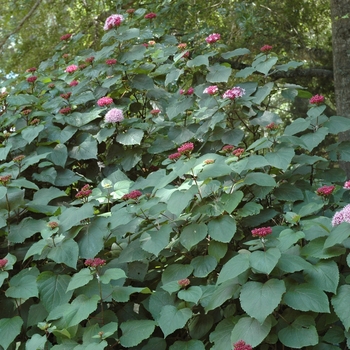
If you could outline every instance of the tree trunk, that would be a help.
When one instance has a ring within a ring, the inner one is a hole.
[[[350,0],[331,0],[332,37],[333,55],[333,62],[334,82],[336,105],[337,115],[350,118]],[[350,162],[341,162],[341,166],[345,171],[349,179],[350,177]],[[339,133],[339,141],[350,141],[350,132]]]

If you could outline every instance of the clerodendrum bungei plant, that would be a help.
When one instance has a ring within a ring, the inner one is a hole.
[[[5,349],[119,349],[156,350],[248,349],[255,346],[261,349],[343,349],[349,344],[350,262],[348,251],[350,246],[349,183],[338,165],[339,161],[350,161],[349,143],[337,143],[335,135],[350,128],[350,121],[340,116],[326,116],[323,96],[317,95],[311,98],[307,114],[302,118],[293,117],[288,108],[296,96],[311,97],[302,87],[272,80],[274,73],[297,68],[300,62],[279,62],[269,45],[256,55],[245,48],[228,50],[218,33],[205,36],[191,44],[182,42],[159,23],[156,14],[139,9],[107,18],[100,52],[88,49],[73,56],[72,51],[81,34],[63,36],[52,58],[3,86],[1,97],[1,127],[0,222],[1,234],[0,263],[0,345]],[[232,71],[229,61],[238,58],[247,65],[240,71]]]

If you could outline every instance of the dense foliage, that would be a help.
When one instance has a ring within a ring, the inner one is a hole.
[[[336,162],[350,159],[348,142],[336,143],[335,135],[350,128],[350,120],[339,116],[326,116],[323,96],[313,96],[298,85],[269,81],[271,73],[293,69],[302,65],[296,61],[280,64],[271,46],[265,46],[260,53],[243,48],[230,51],[218,36],[207,33],[196,47],[181,42],[160,24],[156,15],[139,8],[107,22],[101,50],[86,49],[75,55],[71,54],[83,34],[61,36],[53,57],[28,70],[14,86],[8,81],[7,91],[1,94],[1,130],[0,219],[1,235],[0,258],[0,345],[5,349],[72,349],[214,349],[232,349],[241,340],[260,349],[300,348],[317,349],[339,349],[350,344],[348,306],[350,301],[349,254],[350,221],[346,205],[349,201],[349,183]],[[294,120],[287,108],[297,96],[311,101],[306,116]],[[220,59],[237,58],[249,66],[236,72]]]

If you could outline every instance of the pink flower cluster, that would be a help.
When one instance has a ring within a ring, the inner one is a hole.
[[[215,84],[214,86],[210,86],[206,88],[203,92],[205,94],[214,95],[218,92],[218,88]]]
[[[226,145],[222,147],[221,152],[227,154],[227,153],[231,153],[233,151],[234,147],[233,145]]]
[[[190,284],[190,280],[187,278],[183,279],[182,279],[178,281],[179,286],[183,288],[189,285]]]
[[[110,97],[104,97],[100,98],[97,102],[97,104],[101,107],[107,106],[113,103],[113,99]]]
[[[120,122],[124,120],[123,112],[122,110],[117,108],[114,108],[112,109],[106,113],[105,118],[104,117],[105,122],[110,123],[115,123]]]
[[[60,97],[64,98],[62,99],[67,99],[67,101],[70,97],[72,93],[70,92],[66,92],[68,93],[64,93],[60,94]]]
[[[106,31],[111,29],[114,27],[119,27],[124,20],[124,18],[122,15],[118,14],[114,14],[110,16],[106,19],[103,29]]]
[[[25,71],[28,72],[32,73],[36,71],[38,69],[36,67],[33,67],[29,68]]]
[[[70,33],[63,35],[60,37],[61,42],[62,41],[66,41],[70,39],[72,35],[73,34],[68,34]]]
[[[238,148],[234,150],[233,149],[232,154],[235,155],[237,157],[239,157],[243,154],[245,150],[242,148]]]
[[[91,63],[96,59],[94,58],[96,57],[92,56],[87,58],[86,57],[85,62],[90,63]]]
[[[343,188],[346,189],[350,189],[350,180],[349,180],[345,182]]]
[[[106,261],[106,260],[98,258],[93,258],[95,259],[86,259],[84,264],[86,265],[84,266],[92,267],[94,268],[99,267],[105,265]]]
[[[5,259],[0,259],[0,268],[3,269],[6,265],[8,262],[8,260],[4,258]]]
[[[180,89],[179,93],[182,95],[191,95],[195,92],[194,91],[193,87],[190,87],[187,91],[183,89]]]
[[[69,86],[73,87],[79,84],[80,83],[76,80],[74,80],[70,82],[69,85]]]
[[[179,43],[177,46],[177,48],[181,50],[185,50],[187,48],[187,44],[185,43]]]
[[[65,72],[69,73],[73,73],[79,69],[79,67],[78,66],[73,64],[73,65],[68,66],[66,67]]]
[[[278,129],[278,125],[273,122],[272,122],[266,126],[266,129],[271,130],[276,130]]]
[[[265,45],[261,47],[260,50],[262,52],[266,52],[271,51],[273,47],[269,45]]]
[[[194,148],[194,144],[190,142],[186,143],[185,143],[177,149],[180,154],[182,155],[186,155],[192,152]]]
[[[153,109],[149,112],[153,115],[158,115],[161,111],[158,109]]]
[[[245,93],[245,89],[238,87],[233,87],[232,89],[228,90],[223,94],[223,98],[228,98],[232,100],[236,99],[237,98],[242,97]]]
[[[258,237],[262,238],[272,233],[272,231],[271,227],[263,227],[259,228],[256,228],[252,230],[251,231],[253,237]]]
[[[181,153],[177,152],[176,153],[170,154],[168,157],[168,159],[172,160],[176,160],[180,158],[181,157]]]
[[[108,59],[105,61],[107,65],[113,65],[117,63],[117,60],[115,59]]]
[[[28,81],[26,82],[33,83],[37,80],[37,76],[31,76],[26,79]]]
[[[83,198],[87,198],[92,192],[91,188],[90,190],[90,185],[87,184],[85,185],[81,188],[81,190],[74,196],[79,199]]]
[[[208,44],[212,44],[218,41],[219,39],[220,41],[221,35],[217,33],[212,33],[214,34],[210,34],[205,40]]]
[[[310,104],[314,104],[318,105],[324,103],[325,97],[321,95],[317,95],[319,94],[315,95],[309,100]]]
[[[334,184],[329,186],[325,185],[317,189],[316,194],[317,192],[317,195],[325,197],[330,196],[333,192],[335,188]]]
[[[252,350],[252,346],[247,344],[246,343],[245,341],[241,340],[240,340],[234,344],[234,350]]]
[[[72,109],[70,107],[66,107],[59,110],[60,115],[61,114],[64,114],[65,115],[70,113]]]
[[[157,17],[157,14],[152,12],[149,13],[144,16],[145,19],[149,19],[151,20]]]
[[[332,219],[332,226],[336,226],[344,222],[346,222],[350,223],[350,204],[348,204],[341,210],[335,213]]]
[[[131,193],[125,194],[122,198],[123,200],[132,199],[138,199],[141,195],[142,197],[142,192],[138,190],[134,190],[130,192]]]

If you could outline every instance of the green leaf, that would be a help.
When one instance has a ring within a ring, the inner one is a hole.
[[[240,340],[242,340],[253,347],[258,346],[266,337],[269,333],[271,329],[271,321],[268,317],[262,324],[257,320],[253,318],[247,317],[242,317],[237,323],[234,327],[231,334],[231,343],[235,343]]]
[[[45,344],[46,344],[48,340],[46,335],[39,336],[41,335],[37,334],[34,334],[26,343],[26,348],[29,349],[45,349]]]
[[[248,282],[243,285],[241,291],[240,298],[241,306],[246,313],[250,316],[256,319],[261,323],[264,322],[268,315],[272,314],[275,308],[279,305],[283,294],[287,291],[284,282],[280,280],[274,279],[269,279],[266,283],[254,282]]]
[[[52,161],[54,164],[59,166],[63,168],[65,167],[66,161],[68,157],[68,153],[67,148],[64,144],[57,144],[52,151],[47,157],[47,159]]]
[[[130,298],[130,295],[134,293],[143,293],[141,292],[145,289],[143,288],[138,288],[130,286],[125,286],[127,287],[121,286],[117,286],[113,288],[112,298],[116,301],[119,302],[128,302]]]
[[[40,298],[41,301],[48,312],[52,311],[56,307],[63,304],[68,303],[73,293],[72,291],[67,290],[71,280],[70,276],[61,274],[55,274],[50,271],[44,271],[38,276],[37,281]]]
[[[271,92],[274,86],[274,82],[270,82],[261,87],[258,87],[257,91],[255,93],[252,101],[257,104],[261,104],[264,100]],[[273,113],[265,111],[263,115],[263,116],[269,114],[269,115],[273,115]],[[275,122],[275,120],[271,120],[270,123],[273,122]],[[269,122],[268,121],[265,125],[265,126],[269,124]],[[256,119],[260,119],[261,118],[257,118],[253,120],[256,121]],[[260,124],[258,125],[262,125],[264,124]],[[252,123],[253,125],[255,124],[253,123]]]
[[[246,55],[251,53],[249,49],[245,48],[237,48],[239,49],[235,49],[235,50],[223,53],[220,55],[225,59],[227,59],[238,56]]]
[[[89,297],[84,295],[80,295],[70,304],[66,304],[60,305],[54,308],[49,314],[47,318],[49,320],[56,320],[60,319],[59,323],[60,327],[65,328],[71,327],[77,325],[82,321],[87,319],[92,312],[96,310],[100,297],[96,295]]]
[[[310,268],[312,265],[300,256],[296,255],[282,253],[280,258],[276,266],[283,271],[287,272],[288,273],[292,273],[298,271],[304,270]]]
[[[20,243],[24,242],[26,238],[32,237],[34,234],[39,232],[43,230],[47,227],[47,222],[39,219],[33,219],[29,217],[27,217],[22,220],[19,225],[13,226],[12,225],[10,233],[8,237],[8,238],[10,242],[16,243]]]
[[[329,133],[333,134],[337,134],[345,131],[350,130],[350,119],[342,116],[331,116],[328,121],[324,123],[324,126],[328,128]]]
[[[187,63],[186,65],[191,68],[192,67],[197,67],[203,65],[208,67],[209,65],[208,55],[199,55],[194,58],[194,59],[187,61]]]
[[[94,276],[89,268],[82,268],[82,269],[72,276],[72,277],[66,289],[67,292],[76,289],[85,285],[89,283],[94,277]],[[69,300],[65,302],[67,302],[70,300],[68,299]]]
[[[290,165],[291,161],[295,154],[293,148],[280,147],[276,152],[270,152],[266,154],[265,153],[265,158],[271,166],[275,167],[276,168],[281,169],[285,171]]]
[[[304,232],[300,231],[296,232],[290,229],[282,230],[279,236],[278,239],[279,242],[277,248],[282,252],[283,252],[287,250],[294,244],[300,240],[300,239],[305,238],[305,236]]]
[[[320,127],[316,132],[306,134],[301,136],[300,138],[305,145],[307,146],[307,150],[310,151],[310,152],[324,140],[328,134],[328,129],[324,127]]]
[[[315,345],[319,343],[319,339],[314,319],[310,316],[306,315],[298,316],[295,321],[290,325],[282,329],[278,332],[278,336],[280,340],[284,345],[293,349],[299,349],[304,347],[311,346]]]
[[[165,338],[170,334],[172,334],[175,330],[184,328],[187,322],[192,316],[192,312],[189,308],[185,308],[178,310],[175,306],[169,305],[165,305],[160,312],[160,316],[158,320],[159,328],[160,326]]]
[[[225,256],[228,249],[228,244],[212,240],[209,242],[208,249],[208,255],[213,256],[218,262]]]
[[[324,248],[329,248],[335,246],[336,244],[340,244],[344,242],[350,235],[350,224],[346,222],[344,222],[339,225],[335,226],[329,234],[324,244]]]
[[[125,272],[122,269],[118,268],[110,268],[106,270],[105,270],[103,274],[101,275],[100,276],[100,280],[103,284],[107,284],[110,283],[111,280],[116,280],[124,278],[126,278]]]
[[[137,345],[141,343],[144,339],[148,339],[154,331],[155,326],[155,322],[151,320],[128,320],[128,321],[121,323],[120,327],[123,333],[119,340],[122,346],[127,347],[132,347]]]
[[[307,311],[311,311],[325,313],[330,313],[328,298],[326,294],[315,286],[309,283],[305,283],[298,285],[290,286],[284,296],[283,302],[292,308],[296,310]]]
[[[175,83],[178,79],[184,72],[184,70],[182,69],[171,69],[169,73],[166,76],[165,82],[165,86],[167,86],[171,83]]]
[[[284,133],[285,135],[289,135],[291,136],[303,131],[307,129],[310,125],[310,121],[302,118],[297,118],[299,119],[294,120],[291,124],[286,127]]]
[[[230,279],[224,282],[214,289],[214,291],[205,307],[205,311],[207,312],[211,310],[213,310],[220,306],[227,300],[231,298],[233,298],[234,295],[238,293],[241,287],[237,280],[233,279]]]
[[[279,249],[275,248],[270,248],[266,251],[255,251],[250,254],[250,264],[252,268],[261,273],[270,274],[270,273],[274,268],[277,264],[281,255],[281,253]]]
[[[143,233],[140,239],[141,247],[146,251],[155,255],[156,256],[158,256],[162,249],[163,250],[169,243],[170,238],[170,234],[172,231],[172,227],[169,225],[162,225],[159,230],[153,230],[147,231]]]
[[[87,135],[85,139],[81,141],[78,145],[73,147],[69,154],[70,157],[78,160],[95,159],[97,159],[97,140],[95,139],[90,135]]]
[[[73,226],[80,225],[82,221],[93,216],[94,214],[94,207],[92,203],[87,203],[82,206],[77,208],[78,207],[74,207],[66,208],[59,217],[60,223],[60,228],[61,232],[65,232],[72,228]]]
[[[208,233],[208,229],[206,224],[202,223],[199,224],[193,223],[191,225],[185,226],[181,233],[180,238],[180,243],[188,250],[195,246],[206,237]]]
[[[206,81],[213,83],[223,82],[227,83],[230,76],[232,72],[232,68],[222,65],[216,63],[212,66],[208,67],[209,72],[206,77]]]
[[[224,210],[230,214],[233,212],[240,203],[244,195],[242,191],[236,191],[231,194],[224,193],[221,197],[221,199],[224,203]]]
[[[214,347],[210,348],[213,350],[218,350],[227,349],[231,348],[232,345],[231,340],[231,335],[235,322],[234,322],[232,317],[228,318],[225,318],[217,324],[217,325],[214,331],[212,331],[209,335],[210,342],[214,343]]]
[[[140,145],[143,137],[144,133],[143,131],[139,129],[134,129],[132,128],[123,133],[118,134],[117,138],[116,139],[118,142],[124,145],[133,145],[137,144]]]
[[[164,285],[172,281],[177,281],[186,278],[192,273],[193,269],[194,268],[190,265],[171,264],[164,271],[162,275],[162,282]]]
[[[201,297],[203,293],[202,294],[202,289],[198,286],[191,286],[187,289],[181,289],[178,293],[178,298],[185,301],[190,302],[197,304]]]
[[[332,297],[331,302],[335,312],[343,324],[346,332],[347,331],[348,333],[350,326],[350,313],[348,312],[348,308],[350,301],[350,285],[343,285],[338,288],[337,294]]]
[[[220,242],[227,243],[231,241],[231,240],[234,236],[236,232],[236,223],[234,219],[230,216],[225,215],[225,216],[220,217],[212,220],[208,223],[208,233],[211,237],[213,239]]]
[[[41,124],[37,126],[29,126],[22,130],[21,134],[22,134],[23,139],[30,143],[35,139],[44,128],[44,125]]]
[[[37,277],[39,274],[39,270],[36,268],[28,268],[22,270],[16,275],[11,278],[9,282],[9,287],[4,294],[8,297],[16,299],[28,299],[32,297],[38,297],[38,287],[36,281]]]
[[[308,110],[307,115],[312,118],[314,118],[318,117],[325,111],[326,107],[326,105],[324,104],[320,105],[317,105],[312,107]]]
[[[193,274],[196,277],[206,277],[216,268],[217,264],[217,262],[215,258],[209,255],[205,255],[207,256],[198,256],[191,260],[191,265],[194,269]]]
[[[217,280],[217,284],[220,284],[228,280],[232,279],[236,277],[250,268],[250,263],[249,259],[250,257],[250,253],[248,252],[243,252],[238,254],[232,258],[227,262],[226,262],[221,270]]]
[[[335,246],[328,248],[324,248],[325,238],[326,237],[321,237],[314,239],[301,249],[301,255],[308,257],[313,257],[321,259],[328,259],[337,256],[339,256],[345,253],[346,249],[342,247]]]
[[[0,346],[1,346],[6,350],[15,339],[20,333],[23,322],[22,318],[18,316],[16,316],[12,318],[4,318],[0,319]]]
[[[200,340],[192,340],[194,339],[187,341],[177,341],[172,345],[169,348],[169,350],[205,350],[205,348],[203,344]]]
[[[268,74],[270,70],[275,64],[278,60],[278,58],[276,57],[269,57],[265,62],[261,62],[259,63],[255,66],[254,67],[257,71],[266,75],[268,75]]]
[[[137,74],[131,79],[130,80],[130,84],[134,89],[143,90],[148,90],[153,88],[154,87],[154,83],[152,78],[145,74]]]
[[[253,184],[260,186],[274,187],[276,186],[276,182],[275,182],[274,178],[267,174],[258,172],[256,173],[250,173],[245,177],[244,182],[245,184],[250,185],[255,185]]]
[[[305,199],[304,198],[303,192],[293,184],[287,183],[282,183],[274,190],[273,194],[278,200],[291,202],[295,202],[301,200]]]
[[[331,260],[332,261],[320,261],[316,264],[312,265],[308,268],[304,270],[305,279],[308,283],[313,285],[319,289],[328,292],[335,294],[338,286],[339,280],[339,271],[336,262]]]
[[[55,246],[52,246],[47,256],[50,259],[54,261],[59,264],[63,263],[68,266],[74,268],[76,268],[78,258],[79,254],[79,249],[78,244],[72,239],[68,239],[70,240],[64,240],[58,243],[57,242]]]

